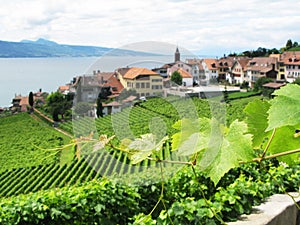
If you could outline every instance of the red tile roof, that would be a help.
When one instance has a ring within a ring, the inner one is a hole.
[[[177,69],[177,70],[180,74],[182,78],[193,78],[191,74],[183,69],[181,68]]]
[[[285,84],[283,83],[279,83],[269,82],[271,83],[267,83],[263,85],[263,87],[267,87],[277,89],[283,86],[285,86]]]
[[[203,59],[203,60],[207,66],[209,70],[217,70],[217,60],[215,59],[210,59],[206,58],[208,59]]]
[[[159,74],[153,71],[146,68],[142,68],[132,67],[133,68],[129,68],[123,76],[123,78],[128,79],[134,79],[140,75],[153,75],[151,76],[155,75],[160,76]]]
[[[282,62],[287,65],[300,65],[300,51],[296,51],[292,52],[284,52],[282,55],[281,53],[280,62]]]

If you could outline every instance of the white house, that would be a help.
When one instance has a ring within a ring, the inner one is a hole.
[[[218,76],[218,72],[217,61],[216,59],[204,59],[202,60],[202,64],[204,71],[205,80],[206,84],[208,84],[213,80],[217,80]]]

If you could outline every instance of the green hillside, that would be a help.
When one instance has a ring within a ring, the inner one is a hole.
[[[60,154],[53,154],[53,151],[48,151],[44,149],[51,149],[63,146],[69,142],[70,138],[58,132],[48,125],[41,121],[36,120],[27,113],[22,113],[16,115],[0,118],[0,166],[1,164],[0,171],[16,168],[22,168],[60,162]],[[68,154],[73,154],[69,151],[71,153],[64,154],[65,159],[69,157]]]
[[[247,164],[229,171],[216,186],[198,167],[193,168],[175,164],[165,163],[164,159],[181,162],[190,160],[183,156],[178,156],[176,151],[172,151],[171,138],[163,144],[162,151],[157,152],[156,157],[162,160],[159,164],[147,159],[135,165],[130,163],[130,155],[125,151],[121,151],[110,145],[96,151],[90,143],[78,145],[76,150],[80,153],[80,158],[74,156],[74,150],[70,149],[62,154],[58,151],[49,150],[69,143],[70,139],[33,115],[23,113],[0,119],[1,131],[1,154],[0,189],[0,224],[146,224],[170,224],[170,219],[175,224],[220,224],[220,218],[212,214],[212,210],[225,221],[231,221],[236,219],[238,215],[251,212],[252,206],[260,203],[265,198],[275,193],[286,191],[295,191],[300,180],[299,167],[286,167],[273,160]],[[93,130],[97,139],[99,134],[105,134],[109,137],[117,132],[127,132],[129,127],[133,135],[138,136],[145,133],[166,129],[166,134],[170,137],[176,132],[172,126],[175,122],[184,117],[209,117],[213,115],[229,124],[236,119],[245,120],[244,108],[249,103],[262,97],[256,96],[232,101],[228,104],[220,103],[220,100],[187,99],[172,97],[166,99],[154,98],[142,103],[138,106],[128,108],[119,113],[94,120],[88,117],[83,117],[75,121],[61,123],[60,128],[70,133],[74,130],[77,137],[88,134]],[[137,218],[147,214],[152,211],[152,217],[147,217],[149,223],[142,223]],[[162,203],[157,202],[161,197],[161,189],[165,190]],[[68,163],[61,163],[65,157],[73,159]],[[165,171],[160,175],[160,164]],[[120,144],[117,139],[113,144]],[[156,209],[151,211],[156,204]]]

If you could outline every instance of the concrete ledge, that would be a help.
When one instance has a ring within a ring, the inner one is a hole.
[[[228,225],[300,225],[300,211],[295,204],[292,199],[292,198],[287,195],[281,194],[277,194],[268,198],[265,203],[253,208],[253,213],[249,215],[242,215],[239,219],[239,221],[233,222],[229,222]],[[300,198],[298,197],[299,193],[289,193],[293,196],[297,196],[296,202],[299,204],[300,202]]]

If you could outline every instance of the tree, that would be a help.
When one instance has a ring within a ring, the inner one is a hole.
[[[286,48],[287,50],[293,47],[293,43],[291,39],[289,39],[286,44]]]
[[[230,102],[228,94],[227,86],[225,85],[223,93],[223,98],[225,103],[229,103]]]
[[[171,81],[179,85],[182,85],[182,78],[181,74],[177,71],[174,71],[171,76]]]
[[[101,99],[102,98],[98,97],[96,102],[97,104],[96,109],[96,113],[98,118],[101,117],[103,117],[103,106],[101,100]]]
[[[300,78],[296,78],[294,82],[292,83],[299,85],[300,85]]]
[[[58,115],[61,115],[63,119],[64,117],[65,112],[71,108],[72,106],[72,102],[71,100],[67,100],[69,99],[61,93],[59,92],[55,92],[48,95],[46,101],[47,106],[47,110],[52,114],[54,122],[58,120]]]
[[[261,91],[264,84],[274,81],[270,78],[264,77],[262,77],[260,78],[255,82],[254,87],[254,91]]]
[[[30,112],[32,112],[33,108],[34,101],[33,94],[32,92],[29,93],[28,102],[29,104],[31,108],[30,107]]]
[[[298,42],[294,42],[293,45],[293,47],[298,47],[299,46]]]

